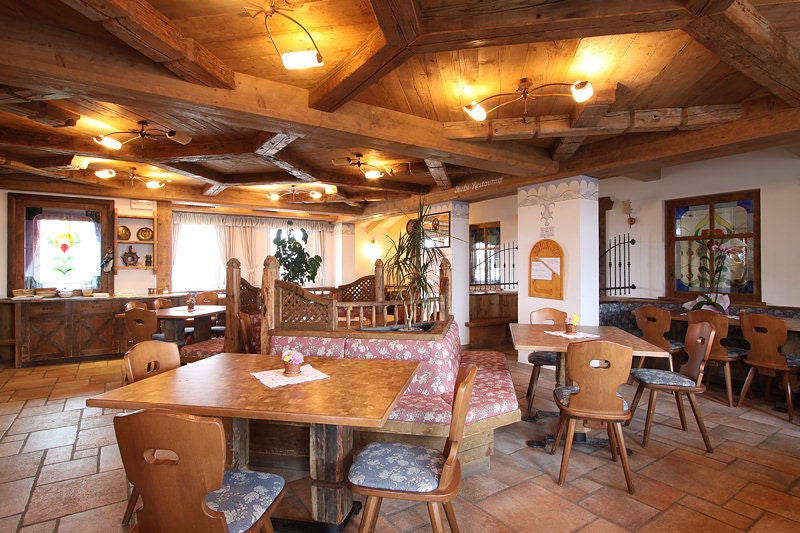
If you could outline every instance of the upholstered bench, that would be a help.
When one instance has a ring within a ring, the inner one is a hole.
[[[381,429],[363,428],[355,431],[354,442],[356,449],[375,439],[421,444],[434,447],[442,445],[448,433],[453,389],[459,364],[476,364],[478,371],[468,414],[460,455],[464,468],[473,472],[488,469],[493,447],[493,430],[520,420],[520,409],[504,353],[489,351],[462,351],[458,334],[458,325],[453,322],[445,335],[435,340],[392,339],[341,337],[285,336],[271,336],[271,352],[280,353],[285,349],[295,349],[305,354],[329,357],[342,357],[408,360],[420,361],[420,367],[406,391],[398,401],[387,422]]]
[[[180,348],[180,358],[182,364],[189,363],[214,355],[224,352],[224,337],[215,337],[207,340],[185,345]]]

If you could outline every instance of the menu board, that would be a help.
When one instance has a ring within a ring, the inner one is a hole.
[[[543,239],[534,244],[529,255],[529,297],[536,297],[563,300],[563,250],[558,243],[550,239]]]

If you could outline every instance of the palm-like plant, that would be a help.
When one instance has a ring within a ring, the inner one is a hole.
[[[405,233],[401,232],[396,241],[390,238],[390,245],[385,262],[385,271],[389,284],[396,286],[397,298],[403,301],[407,327],[430,315],[434,307],[433,297],[437,292],[438,283],[436,269],[444,255],[436,247],[426,247],[426,237],[423,221],[429,210],[420,200],[416,218],[407,223]]]

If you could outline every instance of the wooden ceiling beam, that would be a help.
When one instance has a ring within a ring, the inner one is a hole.
[[[185,36],[175,24],[146,1],[142,0],[60,0],[93,21],[102,23],[105,29],[136,50],[151,59],[161,64],[182,79],[211,87],[228,88],[235,87],[234,71],[202,45],[191,38]]]
[[[445,165],[440,161],[432,159],[425,159],[424,161],[432,177],[440,190],[445,190],[451,188],[452,184]]]
[[[369,180],[361,176],[356,176],[337,174],[311,166],[296,154],[287,149],[274,156],[270,156],[266,159],[298,179],[305,182],[319,182],[327,184],[347,186],[354,186],[364,188],[408,193],[419,194],[424,194],[428,192],[427,186],[414,183],[390,181],[385,179]]]
[[[571,129],[591,128],[597,126],[601,120],[605,117],[609,109],[615,102],[616,87],[614,90],[605,90],[600,93],[596,93],[588,102],[576,104],[576,112],[571,116],[570,123]],[[559,161],[571,158],[584,142],[588,136],[579,136],[571,137],[567,136],[559,139],[556,143],[551,152],[553,160]]]
[[[800,51],[788,42],[786,38],[777,31],[771,23],[759,15],[754,7],[745,0],[738,0],[723,11],[699,17],[685,27],[684,31],[730,66],[739,71],[791,106],[800,106]]]
[[[737,104],[725,105],[693,106],[686,108],[668,108],[606,113],[598,119],[596,125],[574,126],[570,115],[554,115],[528,118],[524,121],[518,118],[512,119],[496,119],[482,123],[467,121],[445,123],[448,137],[452,139],[476,141],[481,140],[502,140],[519,139],[619,135],[623,133],[699,129],[738,120],[742,117],[742,107]]]
[[[87,197],[112,195],[119,198],[141,199],[207,205],[212,201],[193,188],[172,184],[160,189],[148,189],[141,184],[130,187],[122,186],[111,191],[107,186],[85,183],[72,183],[52,178],[26,176],[22,174],[3,175],[0,181],[0,189],[12,190],[17,189],[35,192],[51,193],[57,189],[61,193]],[[308,213],[332,214],[346,216],[358,216],[363,212],[363,208],[337,204],[304,204],[300,207],[284,202],[271,202],[267,204],[262,194],[232,189],[228,189],[219,194],[213,201],[216,204],[239,207],[254,208],[261,207],[265,210],[278,210]]]
[[[302,136],[297,134],[280,132],[278,133],[270,133],[262,132],[256,137],[255,144],[254,153],[263,157],[270,156],[275,154]]]
[[[214,89],[189,83],[150,71],[145,63],[139,68],[134,58],[116,61],[103,56],[103,68],[98,70],[94,53],[102,53],[102,46],[88,37],[81,38],[80,52],[74,50],[75,37],[58,28],[41,26],[29,21],[22,29],[16,19],[0,18],[0,44],[5,52],[0,55],[0,78],[8,84],[33,86],[37,90],[53,87],[103,101],[173,113],[203,114],[211,119],[223,120],[236,127],[314,135],[323,142],[345,143],[421,159],[435,158],[450,164],[496,172],[533,176],[546,175],[556,170],[556,164],[540,149],[481,145],[449,140],[444,136],[444,128],[440,122],[351,101],[334,113],[326,113],[308,108],[308,91],[298,88],[237,73],[237,87],[233,90]],[[54,48],[60,51],[56,57],[52,52]]]

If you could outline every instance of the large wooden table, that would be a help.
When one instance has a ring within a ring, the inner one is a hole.
[[[619,328],[612,326],[578,326],[576,331],[597,335],[599,337],[571,339],[562,336],[550,334],[545,332],[560,330],[557,326],[552,325],[511,323],[510,328],[514,346],[517,350],[566,352],[569,343],[597,339],[610,341],[632,347],[634,357],[645,357],[666,358],[672,371],[672,362],[669,352],[657,347],[646,341]]]
[[[211,338],[211,319],[213,315],[225,313],[227,307],[219,305],[197,305],[191,311],[185,306],[162,308],[156,311],[159,319],[164,321],[163,331],[165,335],[166,340],[170,341],[183,343],[185,336],[185,321],[188,319],[194,319],[194,341],[197,342]]]
[[[800,332],[800,319],[796,318],[784,318],[780,317],[787,325],[787,331]],[[671,320],[679,322],[688,322],[688,311],[671,310]],[[730,326],[740,327],[740,319],[738,315],[726,315]]]
[[[290,385],[270,389],[249,374],[284,367],[278,355],[223,353],[105,393],[87,400],[87,406],[130,410],[152,407],[162,407],[199,415],[215,416],[230,420],[228,440],[230,465],[237,468],[246,468],[249,452],[249,419],[310,423],[310,476],[312,480],[312,516],[316,521],[335,526],[343,523],[352,506],[352,496],[345,483],[352,452],[352,427],[381,427],[414,375],[419,363],[407,361],[342,359],[307,357],[306,362],[328,375],[328,379]]]

